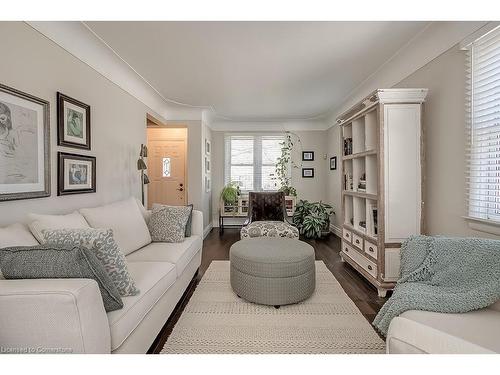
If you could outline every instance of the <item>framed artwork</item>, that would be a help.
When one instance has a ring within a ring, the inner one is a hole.
[[[0,84],[0,201],[37,198],[50,196],[50,121],[49,117],[50,113],[49,102],[7,86]]]
[[[96,158],[91,156],[86,156],[60,152],[58,152],[58,196],[71,194],[92,193],[96,192]]]
[[[314,161],[314,151],[303,151],[302,154],[302,161]]]
[[[57,94],[57,110],[58,132],[58,145],[75,148],[90,150],[91,148],[91,136],[90,113],[90,106],[59,92]]]
[[[330,158],[330,170],[336,170],[337,168],[337,157],[335,156]]]
[[[207,139],[205,139],[205,153],[206,155],[210,155],[211,149],[211,144],[209,140]]]
[[[209,176],[205,176],[205,192],[207,192],[207,193],[211,191],[211,183],[210,178]]]
[[[302,177],[305,178],[314,178],[314,168],[302,168]]]
[[[210,160],[209,158],[205,156],[205,172],[208,173],[210,172]]]

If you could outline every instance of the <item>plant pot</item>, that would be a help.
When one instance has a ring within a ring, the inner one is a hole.
[[[330,219],[328,218],[325,223],[325,224],[321,230],[321,237],[325,237],[329,235],[330,233]]]

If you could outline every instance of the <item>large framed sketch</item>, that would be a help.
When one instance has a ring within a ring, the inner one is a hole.
[[[94,193],[96,192],[96,158],[91,156],[78,155],[68,153],[58,152],[58,196],[71,194]]]
[[[66,95],[59,92],[57,94],[57,110],[58,132],[58,145],[75,148],[89,150],[91,149],[91,134],[90,111],[90,106]]]
[[[50,196],[50,122],[49,115],[50,111],[49,102],[7,86],[0,84],[0,201],[37,198]]]

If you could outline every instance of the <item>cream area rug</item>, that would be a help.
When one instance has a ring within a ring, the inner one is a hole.
[[[321,260],[316,262],[316,290],[309,299],[298,304],[283,306],[277,310],[272,306],[257,305],[238,298],[231,288],[229,276],[229,261],[213,261],[209,267],[191,298],[163,348],[162,353],[189,353],[240,354],[263,353],[289,354],[344,353],[382,353],[386,350],[384,343],[344,291],[339,283]]]

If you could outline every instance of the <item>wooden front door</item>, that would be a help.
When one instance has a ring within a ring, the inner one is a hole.
[[[148,171],[148,175],[150,179],[150,183],[148,186],[148,207],[151,208],[153,203],[157,203],[171,205],[186,205],[186,185],[185,172],[186,150],[186,144],[184,140],[149,140]]]

